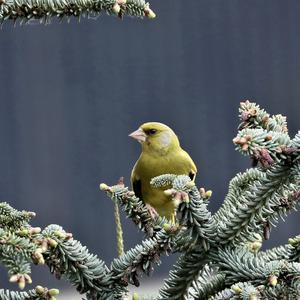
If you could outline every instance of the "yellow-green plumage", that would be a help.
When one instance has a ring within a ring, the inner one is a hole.
[[[167,188],[161,189],[154,188],[150,185],[150,181],[153,177],[167,173],[181,175],[189,175],[194,181],[197,169],[189,154],[180,147],[179,141],[175,133],[167,126],[161,123],[153,122],[143,124],[137,131],[129,135],[141,142],[142,146],[142,152],[132,171],[131,178],[132,185],[135,193],[139,197],[147,204],[151,205],[156,210],[159,215],[164,216],[169,219],[172,219],[174,215],[176,207],[170,196],[168,196],[162,191]]]

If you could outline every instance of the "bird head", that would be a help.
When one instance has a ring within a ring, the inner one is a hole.
[[[142,144],[143,151],[148,151],[152,153],[158,153],[167,152],[171,150],[176,149],[180,146],[179,141],[176,135],[172,129],[166,125],[161,123],[155,122],[149,122],[141,125],[136,131],[132,132],[129,136],[135,139]]]

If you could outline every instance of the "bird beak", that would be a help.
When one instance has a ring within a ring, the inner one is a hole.
[[[147,137],[144,131],[140,128],[138,129],[130,134],[129,133],[129,137],[131,137],[135,139],[139,142],[144,142],[146,141],[146,137]]]

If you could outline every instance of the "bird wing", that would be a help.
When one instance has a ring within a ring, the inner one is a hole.
[[[197,168],[195,164],[192,159],[186,151],[183,151],[182,153],[183,157],[183,161],[185,161],[187,166],[188,171],[188,175],[192,181],[195,181],[196,176],[197,172]]]
[[[137,197],[142,200],[142,187],[141,180],[136,176],[136,172],[134,167],[131,175],[131,181],[133,190],[136,196]]]
[[[136,196],[137,197],[142,200],[141,184],[141,180],[136,180],[132,182],[132,184],[133,190]]]
[[[190,179],[193,181],[195,181],[196,173],[197,172],[190,171],[189,174]]]

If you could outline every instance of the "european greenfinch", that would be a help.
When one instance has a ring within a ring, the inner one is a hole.
[[[176,203],[172,200],[171,196],[164,193],[164,188],[155,188],[150,185],[151,178],[164,174],[188,175],[194,182],[197,171],[195,164],[187,152],[182,149],[177,136],[171,128],[161,123],[155,122],[148,122],[140,126],[136,131],[132,132],[129,136],[141,143],[142,147],[141,155],[135,164],[132,171],[131,178],[132,187],[136,196],[140,198],[148,207],[153,213],[153,209],[161,216],[163,216],[172,221],[174,221],[176,213]]]

